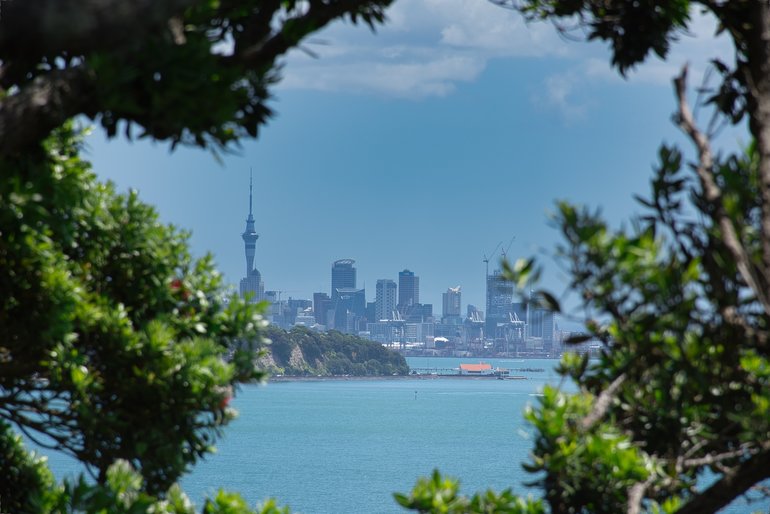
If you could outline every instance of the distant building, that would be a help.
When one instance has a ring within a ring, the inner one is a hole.
[[[418,304],[420,303],[406,307],[401,314],[402,319],[410,323],[433,322],[433,304]]]
[[[336,288],[335,293],[336,299],[333,303],[333,323],[331,328],[342,332],[354,334],[365,329],[365,322],[366,302],[364,289],[348,288]]]
[[[448,288],[446,292],[442,294],[442,304],[443,302],[442,314],[443,322],[448,323],[447,319],[457,320],[461,320],[461,290],[460,286],[453,288]]]
[[[342,259],[334,262],[332,266],[331,275],[331,297],[332,301],[337,301],[337,290],[342,289],[352,289],[356,288],[356,268],[352,265],[356,262],[352,259]]]
[[[555,321],[553,312],[542,308],[529,308],[528,330],[530,338],[540,338],[545,342],[552,343],[555,339]]]
[[[313,294],[313,310],[316,324],[327,326],[328,324],[328,313],[333,307],[332,301],[328,294],[321,292],[317,292]]]
[[[486,307],[486,337],[489,339],[496,339],[497,324],[509,322],[512,311],[514,287],[512,283],[504,278],[500,270],[496,270],[492,274],[487,276]]]
[[[261,274],[254,266],[256,243],[259,237],[255,229],[255,222],[252,211],[252,179],[250,176],[249,197],[249,213],[246,222],[246,228],[242,236],[245,246],[246,268],[246,276],[240,280],[239,292],[241,297],[255,303],[264,300],[264,285]]]
[[[396,308],[396,297],[397,285],[393,280],[387,279],[379,279],[376,284],[375,313],[377,321],[384,320],[391,320],[395,318]]]
[[[399,311],[403,314],[409,306],[414,305],[419,303],[419,277],[415,276],[414,272],[405,269],[399,273],[398,294],[398,302],[397,306]]]
[[[471,364],[467,364],[461,363],[459,366],[459,375],[490,375],[494,373],[491,364],[485,363]]]
[[[376,315],[376,302],[366,302],[366,308],[365,315],[368,323],[373,323],[378,321]]]

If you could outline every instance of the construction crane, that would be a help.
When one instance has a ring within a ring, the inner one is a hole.
[[[486,254],[483,257],[483,262],[485,263],[486,267],[486,277],[488,277],[488,272],[489,256],[488,258]],[[491,256],[492,258],[502,244],[502,241],[500,241],[495,248],[490,254],[490,258]]]
[[[505,250],[501,251],[502,258],[504,261],[507,257],[507,254],[511,246],[517,237],[514,235],[509,242]]]

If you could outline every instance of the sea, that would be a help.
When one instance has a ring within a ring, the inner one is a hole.
[[[532,431],[522,416],[526,406],[535,404],[546,383],[571,389],[555,371],[557,360],[529,360],[484,359],[494,367],[508,368],[527,379],[443,378],[430,374],[419,377],[375,379],[292,380],[243,387],[232,403],[240,415],[226,429],[215,454],[198,463],[180,484],[197,505],[220,489],[238,492],[253,505],[272,497],[295,512],[308,514],[355,513],[387,514],[404,512],[393,499],[393,492],[408,493],[418,478],[430,475],[434,469],[460,480],[462,493],[469,494],[489,488],[497,490],[512,488],[516,493],[537,495],[537,489],[524,485],[538,478],[525,472],[521,464],[528,461],[533,442]],[[407,358],[411,368],[457,368],[461,362],[470,363],[479,359]],[[48,460],[57,477],[72,476],[82,470],[74,460],[53,453]]]

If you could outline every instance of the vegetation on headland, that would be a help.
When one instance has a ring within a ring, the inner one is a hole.
[[[388,0],[310,1],[88,0],[7,0],[0,2],[0,336],[0,512],[19,514],[94,512],[125,513],[281,513],[272,501],[254,509],[237,495],[221,492],[196,509],[175,483],[210,451],[234,412],[228,403],[240,385],[266,377],[256,364],[262,321],[257,307],[234,297],[225,302],[226,288],[210,257],[192,258],[186,233],[161,223],[154,209],[140,200],[136,191],[123,194],[98,180],[82,156],[82,139],[69,120],[74,117],[94,119],[112,137],[118,133],[221,151],[231,149],[242,138],[254,137],[272,112],[266,102],[278,77],[277,60],[311,33],[340,18],[373,26],[382,21]],[[94,479],[56,481],[43,458],[27,449],[21,433],[50,451],[62,451],[84,463]]]
[[[265,329],[263,333],[271,342],[266,348],[267,354],[260,360],[272,375],[301,376],[369,376],[408,375],[409,368],[404,357],[397,352],[388,349],[377,343],[355,336],[332,330],[327,332],[316,332],[303,327],[294,327],[289,332],[273,325]]]

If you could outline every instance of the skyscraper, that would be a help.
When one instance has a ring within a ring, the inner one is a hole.
[[[455,317],[459,318],[461,315],[461,290],[460,286],[453,288],[448,288],[446,292],[442,294],[443,304],[442,314],[443,318]]]
[[[254,262],[256,243],[259,237],[255,229],[255,222],[252,211],[252,196],[253,181],[250,174],[249,197],[249,213],[246,222],[246,228],[242,236],[245,246],[246,268],[246,276],[240,280],[240,295],[244,298],[248,297],[251,302],[258,302],[262,300],[264,296],[264,284],[260,273],[254,266]]]
[[[399,272],[398,297],[398,311],[404,313],[408,307],[419,303],[419,277],[407,269]]]
[[[379,279],[376,284],[375,314],[378,321],[381,320],[389,320],[394,318],[394,313],[396,310],[396,297],[397,285],[393,280],[387,279]]]
[[[336,302],[339,296],[337,289],[356,289],[356,268],[352,265],[356,262],[352,259],[342,259],[334,262],[331,271],[331,299]]]
[[[497,325],[499,323],[504,323],[510,321],[510,315],[513,311],[513,298],[514,290],[512,282],[506,280],[503,276],[501,270],[496,270],[492,274],[487,276],[486,319],[486,336],[491,339],[495,338]]]

